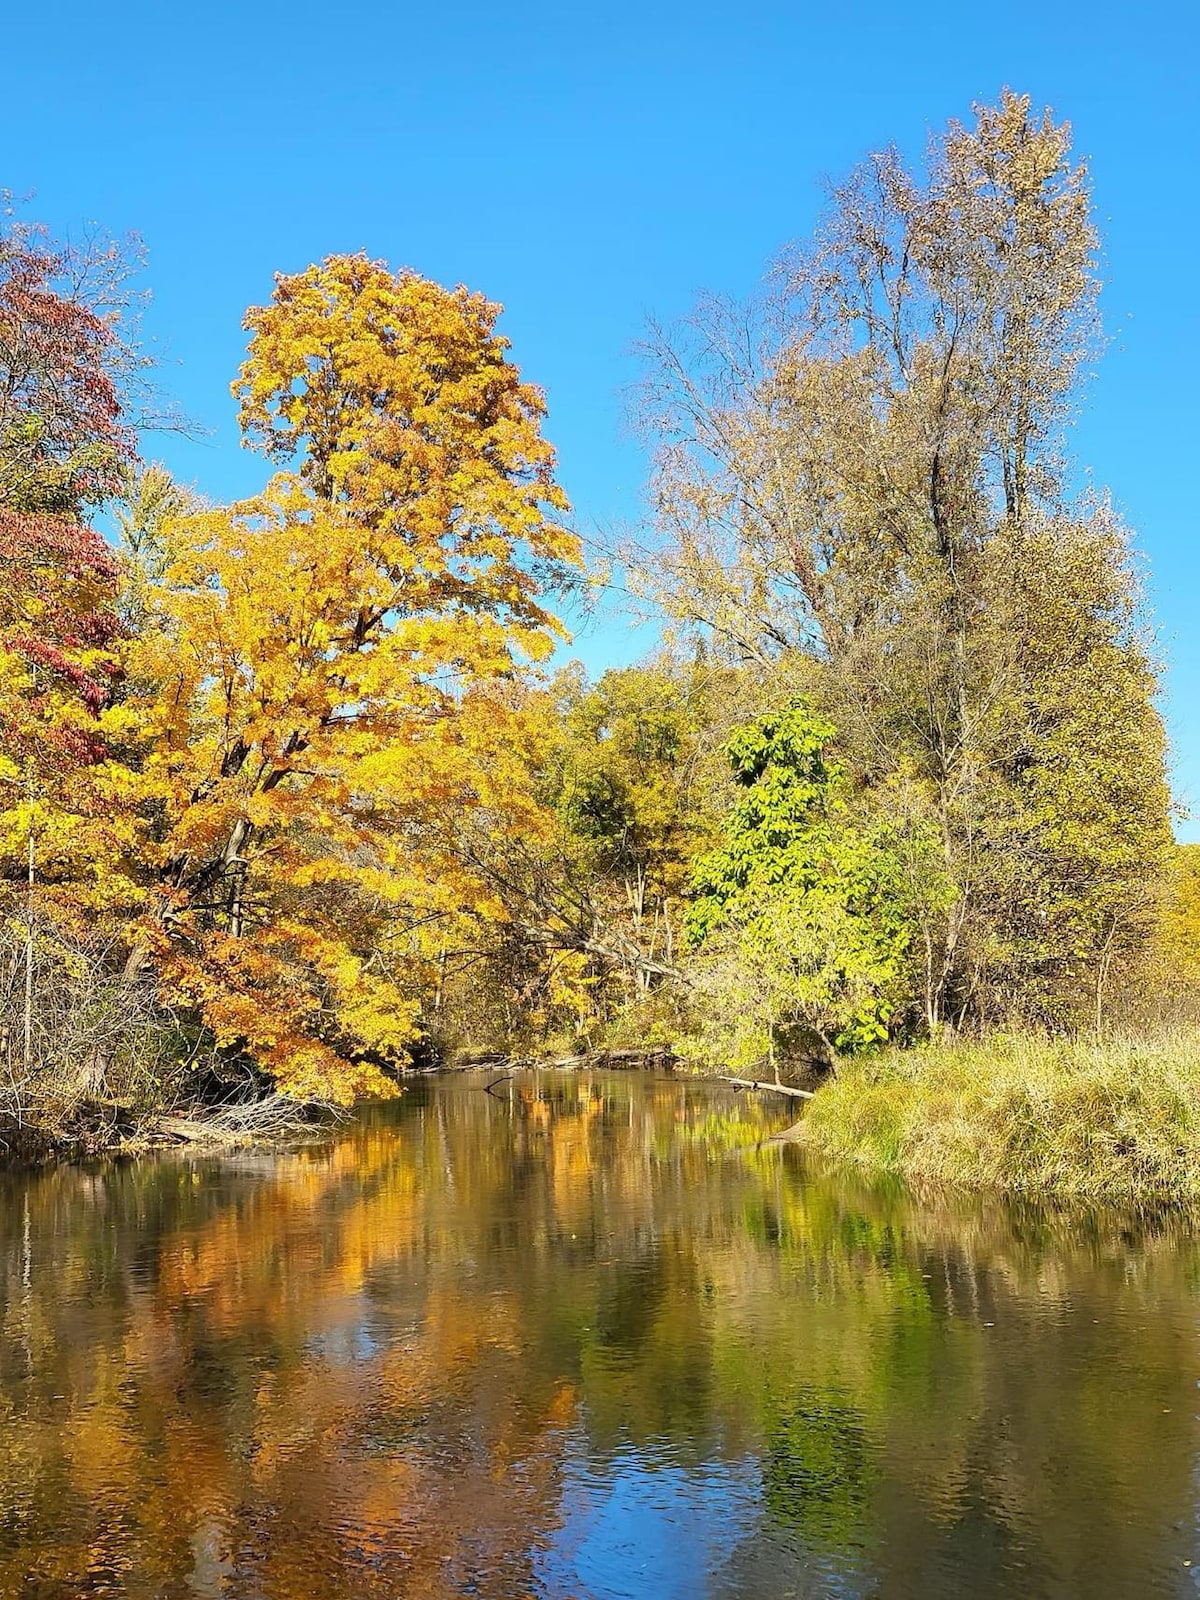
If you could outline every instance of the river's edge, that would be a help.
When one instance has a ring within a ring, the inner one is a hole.
[[[451,1070],[492,1069],[497,1080],[528,1070],[616,1067],[665,1068],[681,1080],[792,1097],[798,1120],[768,1141],[795,1143],[828,1165],[874,1180],[900,1181],[916,1195],[951,1191],[1067,1204],[1194,1210],[1200,1209],[1200,1038],[1193,1029],[1147,1036],[1069,1039],[1032,1034],[948,1041],[841,1061],[833,1075],[814,1075],[801,1085],[695,1069],[665,1048],[546,1058],[509,1058],[498,1052],[480,1053]]]
[[[798,1120],[771,1140],[793,1142],[829,1164],[872,1178],[899,1180],[915,1191],[954,1190],[1068,1203],[1200,1207],[1200,1039],[1188,1036],[1099,1041],[1015,1036],[890,1051],[840,1063],[835,1074],[808,1088],[693,1069],[665,1046],[590,1051],[566,1056],[510,1055],[498,1050],[467,1050],[399,1080],[397,1091],[428,1077],[475,1074],[490,1091],[519,1075],[538,1072],[613,1071],[669,1073],[683,1081],[793,1097]],[[57,1127],[0,1125],[0,1161],[11,1167],[134,1157],[183,1148],[205,1153],[287,1149],[326,1142],[339,1125],[331,1108],[279,1107],[270,1119],[252,1105],[232,1124],[227,1111],[193,1106],[173,1114],[160,1109],[139,1117],[107,1106],[87,1106]]]
[[[325,1142],[336,1133],[346,1113],[329,1106],[294,1106],[289,1115],[256,1116],[257,1107],[279,1104],[275,1095],[242,1106],[246,1125],[231,1124],[228,1107],[191,1105],[136,1112],[107,1102],[85,1102],[53,1120],[0,1120],[0,1166],[14,1168],[77,1163],[189,1150],[201,1153],[262,1151],[279,1152]],[[396,1092],[429,1077],[495,1072],[499,1081],[522,1072],[586,1070],[673,1071],[677,1061],[670,1050],[659,1045],[638,1049],[601,1050],[569,1056],[511,1056],[496,1050],[461,1051],[447,1060],[405,1073],[396,1083]]]
[[[56,1165],[69,1166],[110,1159],[131,1159],[148,1155],[191,1150],[201,1153],[266,1151],[280,1152],[328,1140],[340,1124],[340,1118],[329,1112],[297,1108],[296,1117],[272,1127],[232,1129],[216,1107],[208,1113],[190,1106],[172,1112],[156,1111],[133,1117],[97,1118],[84,1114],[64,1124],[41,1125],[35,1121],[0,1123],[0,1169],[33,1168]]]
[[[1150,1037],[1060,1039],[1025,1035],[927,1045],[844,1062],[813,1098],[797,1130],[798,1142],[824,1159],[871,1176],[898,1178],[915,1189],[934,1187],[1071,1202],[1195,1207],[1200,1204],[1200,1037],[1189,1031]]]

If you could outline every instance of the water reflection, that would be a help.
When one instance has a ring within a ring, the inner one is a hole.
[[[1197,1592],[1197,1248],[1190,1229],[978,1204],[930,1206],[807,1171],[795,1148],[761,1143],[789,1114],[700,1086],[614,1074],[506,1083],[498,1097],[467,1081],[420,1086],[328,1147],[276,1159],[162,1160],[0,1179],[0,1596],[404,1597],[831,1596],[1185,1596]]]

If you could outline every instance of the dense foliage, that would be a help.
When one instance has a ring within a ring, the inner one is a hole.
[[[733,982],[743,1003],[728,1010],[731,1056],[736,1063],[766,1055],[774,1067],[779,1035],[799,1029],[799,1042],[831,1065],[835,1051],[852,1051],[882,1041],[913,990],[910,958],[922,914],[939,907],[914,903],[914,886],[948,901],[949,882],[937,869],[936,839],[899,817],[854,817],[845,772],[826,755],[836,730],[802,701],[740,730],[729,742],[728,755],[737,783],[747,791],[727,815],[722,844],[696,861],[687,929],[693,946],[719,950],[714,982],[701,962],[697,980],[714,986],[713,1015],[721,1015],[722,988]],[[925,874],[908,870],[918,861],[929,864]]]
[[[655,447],[652,524],[623,559],[671,629],[654,660],[588,681],[577,667],[547,667],[566,634],[556,612],[582,572],[538,390],[520,376],[489,300],[353,255],[286,276],[247,318],[248,354],[234,385],[245,440],[276,468],[246,503],[214,507],[138,460],[130,389],[142,365],[122,310],[120,252],[75,253],[12,223],[0,241],[0,861],[3,878],[3,1046],[12,1112],[64,1114],[82,1101],[127,1105],[267,1081],[294,1100],[343,1101],[386,1091],[414,1056],[469,1046],[514,1049],[658,1042],[712,1063],[833,1066],[841,1055],[995,1026],[1101,1027],[1155,964],[1177,1012],[1197,985],[1196,868],[1173,848],[1156,669],[1128,536],[1104,498],[1074,496],[1065,439],[1077,380],[1096,343],[1096,231],[1066,128],[1011,94],[935,142],[924,175],[882,152],[838,188],[818,237],[784,257],[771,299],[745,308],[707,304],[686,327],[652,335],[643,420]],[[103,506],[119,536],[107,543],[91,521]]]

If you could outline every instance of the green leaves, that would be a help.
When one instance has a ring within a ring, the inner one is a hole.
[[[824,749],[837,733],[833,725],[819,716],[807,700],[797,700],[777,714],[766,716],[736,732],[728,743],[728,756],[737,782],[747,786],[756,785],[772,766],[787,772],[789,793],[796,793],[805,781],[811,794],[815,794],[822,784],[840,775],[840,769],[827,765]]]
[[[843,803],[841,770],[825,761],[824,750],[835,731],[802,699],[737,731],[726,748],[736,781],[748,791],[726,818],[724,843],[697,861],[691,880],[695,896],[686,922],[689,941],[697,948],[712,931],[728,922],[745,922],[776,891],[792,896],[815,892],[839,870],[835,860],[840,854],[831,823]]]
[[[915,857],[927,864],[930,841],[922,837],[914,853],[914,825],[880,815],[854,816],[851,791],[841,767],[826,754],[836,730],[801,698],[782,710],[739,730],[727,747],[736,778],[748,791],[726,818],[723,843],[696,863],[686,930],[690,944],[741,968],[740,993],[757,1015],[747,1022],[765,1033],[771,1053],[778,1030],[801,1024],[841,1050],[859,1049],[887,1038],[890,1020],[910,1001],[907,955],[915,933],[918,898],[909,867]]]

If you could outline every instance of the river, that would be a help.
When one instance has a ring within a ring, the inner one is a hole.
[[[762,1143],[794,1116],[792,1106],[663,1076],[529,1074],[485,1090],[483,1079],[424,1080],[322,1146],[282,1155],[172,1156],[0,1177],[0,1596],[327,1600],[467,1596],[498,1600],[700,1600],[711,1597],[961,1600],[1194,1596],[1200,1588],[1200,1253],[1191,1229],[1169,1221],[925,1198],[814,1170],[796,1146]]]

